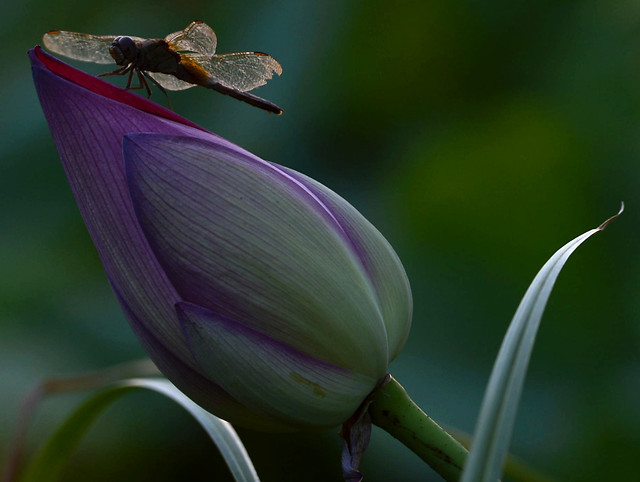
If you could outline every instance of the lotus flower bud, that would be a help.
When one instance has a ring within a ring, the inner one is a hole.
[[[297,172],[263,160],[155,104],[67,66],[36,48],[30,52],[36,88],[71,188],[114,291],[137,337],[162,372],[181,390],[206,409],[230,422],[265,430],[309,429],[336,426],[349,418],[382,377],[406,340],[410,325],[412,305],[408,280],[396,254],[379,232],[347,202],[326,187]]]

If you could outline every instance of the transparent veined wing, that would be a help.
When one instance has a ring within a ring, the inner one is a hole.
[[[195,86],[196,85],[181,80],[172,75],[154,72],[146,72],[146,74],[153,78],[161,86],[165,89],[173,91],[184,90]]]
[[[77,60],[102,64],[113,64],[114,60],[109,53],[109,47],[116,36],[101,36],[65,31],[56,30],[45,33],[43,37],[44,46],[49,50],[55,53]],[[136,37],[130,37],[135,40],[140,40]]]
[[[216,81],[227,87],[243,92],[249,91],[264,84],[273,77],[273,74],[281,75],[282,71],[281,65],[272,57],[266,54],[259,52],[242,52],[220,55],[216,55],[209,59],[197,58],[196,61],[215,78]]]
[[[189,53],[191,57],[198,58],[203,57],[208,58],[212,57],[215,53],[217,42],[216,34],[209,26],[201,21],[193,21],[185,29],[168,35],[164,38],[174,49],[181,53],[185,52]]]

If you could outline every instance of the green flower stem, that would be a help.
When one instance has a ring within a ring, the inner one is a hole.
[[[389,383],[379,390],[375,396],[369,408],[369,412],[373,423],[389,433],[420,457],[447,481],[455,481],[459,480],[468,453],[466,449],[426,414],[413,402],[404,389],[394,378],[390,377]]]

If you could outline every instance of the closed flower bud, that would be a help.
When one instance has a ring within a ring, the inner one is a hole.
[[[338,425],[349,418],[382,377],[408,337],[412,306],[409,284],[399,259],[381,234],[347,202],[326,187],[297,172],[263,160],[159,106],[65,65],[36,48],[30,52],[38,95],[79,208],[116,296],[140,342],[164,374],[181,390],[206,409],[230,422],[267,430],[318,428]]]

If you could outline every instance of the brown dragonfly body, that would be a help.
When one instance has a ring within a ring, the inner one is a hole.
[[[282,71],[280,64],[268,55],[260,52],[245,52],[215,56],[216,38],[212,29],[202,22],[193,22],[184,30],[171,34],[164,39],[145,39],[128,36],[99,36],[54,30],[44,35],[44,43],[50,50],[72,58],[99,63],[115,62],[121,68],[103,75],[129,75],[126,88],[145,88],[150,97],[151,91],[146,80],[156,84],[166,95],[166,90],[181,90],[197,85],[214,90],[270,112],[281,115],[282,109],[269,101],[246,92],[264,84],[275,72],[279,75]],[[132,87],[133,74],[136,73],[139,83],[138,87]]]

